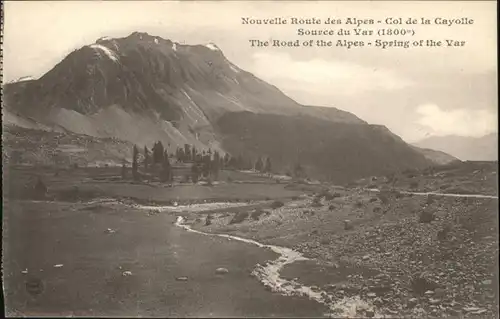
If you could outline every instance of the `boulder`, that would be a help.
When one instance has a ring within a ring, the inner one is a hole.
[[[349,230],[353,229],[354,226],[353,225],[351,221],[349,220],[344,220],[344,230]]]
[[[226,268],[220,267],[222,268],[217,268],[215,272],[217,274],[221,275],[229,273],[229,270]]]

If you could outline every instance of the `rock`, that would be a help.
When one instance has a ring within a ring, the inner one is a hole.
[[[485,280],[480,283],[483,285],[488,286],[492,284],[492,280],[488,280],[490,279],[486,280]]]
[[[130,271],[125,271],[121,274],[126,277],[127,276],[131,276],[132,274],[132,272]]]
[[[329,291],[335,290],[337,288],[335,284],[329,284],[325,286],[325,289]]]
[[[475,312],[481,310],[481,308],[475,307],[467,307],[463,308],[464,311],[471,312]]]
[[[371,292],[366,295],[371,298],[372,298],[376,297],[376,293]]]
[[[446,290],[442,288],[436,288],[434,292],[436,294],[433,294],[437,297],[442,297],[446,294]]]
[[[366,318],[367,317],[369,317],[370,318],[375,316],[375,314],[373,310],[369,310],[365,311]]]
[[[485,309],[480,309],[474,312],[471,312],[471,314],[473,314],[477,315],[482,314],[488,311]]]
[[[371,257],[368,255],[366,255],[362,257],[362,260],[366,261],[367,260]]]
[[[429,296],[435,295],[434,294],[435,292],[431,290],[429,290],[425,292],[424,295]]]
[[[220,267],[222,268],[217,268],[215,272],[216,274],[220,274],[220,275],[229,273],[229,270],[226,268]]]
[[[353,229],[353,226],[351,221],[349,220],[344,220],[344,230],[348,230]]]
[[[416,298],[412,298],[407,301],[407,306],[408,308],[412,308],[416,306],[418,303],[418,299]]]
[[[431,305],[438,305],[441,301],[442,300],[431,298],[430,297],[429,302]]]
[[[182,277],[177,277],[176,280],[179,281],[188,281],[188,277],[184,276],[180,276]]]

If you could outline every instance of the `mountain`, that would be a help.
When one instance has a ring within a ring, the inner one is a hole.
[[[438,165],[443,165],[451,163],[456,161],[460,161],[460,160],[446,153],[439,151],[431,149],[421,148],[414,146],[413,147],[414,149],[425,156],[427,159]]]
[[[444,136],[432,136],[418,142],[414,143],[415,146],[425,148],[442,151],[455,157],[461,160],[482,161],[494,161],[498,160],[498,137],[497,133],[492,133],[481,137],[469,137],[452,135]]]
[[[73,132],[102,137],[118,136],[134,143],[143,144],[158,140],[180,146],[186,143],[195,145],[199,148],[219,148],[211,127],[211,122],[225,112],[244,111],[284,114],[310,114],[321,118],[328,117],[333,121],[363,122],[352,114],[334,109],[320,110],[300,105],[285,95],[279,90],[236,66],[226,59],[221,50],[213,44],[203,45],[183,45],[144,33],[136,32],[127,37],[116,39],[100,39],[94,43],[74,51],[38,80],[26,81],[5,85],[6,107],[16,115],[21,114],[35,118],[45,125],[61,127]]]
[[[305,106],[294,101],[276,88],[230,62],[215,44],[199,45],[183,45],[145,33],[135,32],[126,37],[114,39],[102,38],[72,52],[39,79],[21,81],[4,85],[4,119],[8,124],[24,128],[100,138],[115,138],[134,144],[151,146],[157,139],[170,149],[189,143],[200,150],[210,148],[235,155],[245,153],[253,160],[258,156],[272,156],[276,169],[285,169],[297,162],[296,149],[302,149],[302,158],[312,174],[319,176],[324,171],[341,180],[360,175],[402,168],[428,166],[431,162],[384,127],[370,125],[352,114],[332,107]]]
[[[393,134],[383,126],[362,124],[340,123],[333,125],[330,121],[317,119],[309,116],[288,116],[264,114],[258,114],[247,112],[227,113],[218,120],[217,126],[222,146],[232,154],[241,154],[245,157],[254,159],[261,154],[265,154],[270,157],[273,167],[278,167],[293,173],[293,166],[299,162],[304,168],[308,175],[341,183],[345,183],[357,178],[369,175],[382,175],[390,172],[427,166],[432,163],[409,146],[399,137]]]

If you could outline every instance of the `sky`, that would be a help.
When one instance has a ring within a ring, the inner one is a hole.
[[[239,1],[210,2],[139,1],[39,1],[25,2],[9,1],[4,4],[4,82],[13,81],[25,76],[40,77],[73,50],[94,43],[100,36],[123,37],[135,31],[145,32],[184,44],[215,43],[232,63],[274,85],[299,103],[337,108],[353,113],[369,123],[384,125],[408,142],[413,142],[432,135],[480,136],[497,131],[497,48],[496,1],[490,1],[306,1],[253,2]],[[303,40],[312,39],[361,41],[392,40],[383,36],[299,36],[296,29],[340,29],[354,26],[340,25],[290,25],[292,18],[342,19],[342,23],[348,18],[383,20],[387,18],[415,18],[474,19],[473,25],[366,25],[364,29],[399,28],[414,30],[415,35],[395,37],[399,40],[452,40],[466,41],[462,47],[419,47],[383,49],[369,46],[347,49],[343,47],[250,47],[249,39],[272,40]],[[260,19],[280,17],[290,22],[286,25],[270,25],[242,24],[242,18]]]

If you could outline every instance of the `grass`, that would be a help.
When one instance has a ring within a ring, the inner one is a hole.
[[[267,183],[269,184],[237,183],[221,184],[209,186],[186,184],[169,187],[164,187],[168,184],[149,184],[145,182],[137,182],[117,180],[102,180],[103,177],[112,177],[120,174],[120,168],[85,168],[60,172],[56,177],[53,170],[17,169],[10,170],[6,181],[7,197],[14,198],[19,198],[25,193],[24,189],[26,185],[31,185],[37,176],[41,176],[48,189],[48,197],[54,199],[68,201],[84,200],[99,197],[109,197],[135,200],[144,203],[159,203],[170,204],[175,201],[179,203],[187,203],[209,201],[237,201],[275,199],[288,199],[292,197],[299,196],[302,192],[285,188],[285,184]]]
[[[152,316],[179,317],[232,316],[265,316],[272,314],[285,317],[294,316],[319,316],[326,310],[320,305],[304,298],[286,297],[265,291],[264,287],[249,274],[255,265],[277,257],[270,251],[235,241],[211,238],[187,232],[173,225],[176,216],[165,213],[150,215],[123,205],[98,205],[92,210],[85,209],[89,205],[57,202],[37,202],[10,200],[4,206],[4,242],[3,261],[6,315],[55,316],[65,315],[84,316]],[[43,284],[41,294],[30,296],[25,288],[26,282]],[[226,267],[231,272],[223,278],[215,276],[215,268]],[[176,281],[179,276],[186,276],[188,281]],[[123,276],[124,271],[130,271],[130,276]],[[114,233],[106,232],[107,228],[114,229]],[[55,264],[63,264],[61,268],[54,268]],[[20,273],[28,268],[28,274]]]

